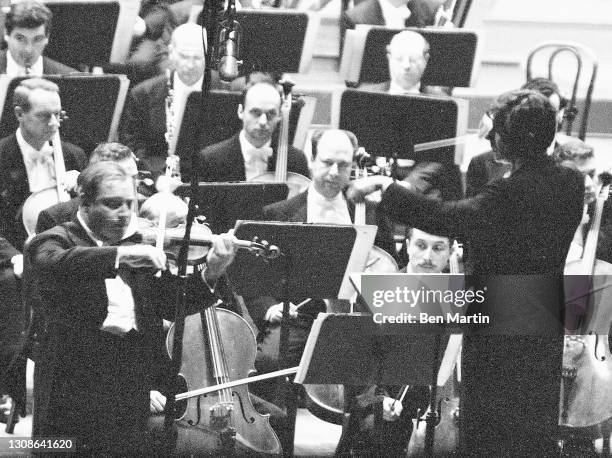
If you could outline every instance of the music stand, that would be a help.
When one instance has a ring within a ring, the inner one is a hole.
[[[468,105],[466,100],[444,97],[436,97],[420,95],[392,95],[380,92],[370,92],[358,90],[347,90],[342,94],[339,127],[354,132],[360,143],[371,155],[393,158],[409,159],[418,162],[434,162],[442,164],[444,168],[444,175],[439,186],[445,199],[457,199],[462,196],[461,175],[458,167],[463,161],[464,148],[462,144],[443,147],[420,152],[414,152],[414,145],[431,141],[452,138],[465,134],[467,130]]]
[[[208,146],[229,138],[242,129],[242,122],[237,116],[238,105],[242,102],[242,93],[222,90],[211,90],[206,101],[206,106],[200,116],[201,109],[201,92],[192,92],[187,99],[183,113],[181,123],[177,133],[176,153],[181,159],[189,158],[193,149],[200,150]],[[289,142],[296,148],[303,149],[305,142],[305,134],[313,117],[316,101],[313,97],[301,96],[297,101],[293,100],[289,123]],[[276,144],[277,131],[273,134],[272,145]],[[189,161],[184,159],[181,163],[185,164]]]
[[[312,57],[313,51],[312,47],[316,37],[319,23],[319,19],[317,15],[310,12],[301,12],[293,10],[283,10],[274,8],[270,10],[254,9],[244,9],[236,13],[236,19],[242,27],[242,42],[249,45],[242,47],[242,58],[241,74],[247,74],[253,71],[260,71],[278,73],[303,73],[308,70]]]
[[[289,301],[295,297],[310,297],[314,299],[335,298],[349,298],[352,291],[348,277],[348,272],[362,270],[365,265],[368,252],[372,246],[376,231],[376,226],[354,226],[296,223],[237,221],[235,235],[240,239],[250,240],[255,237],[265,240],[279,248],[283,255],[269,261],[239,252],[233,263],[228,269],[228,274],[237,294],[253,297],[270,296],[278,298],[284,302],[283,317],[281,324],[279,348],[279,357],[281,366],[287,359],[288,330],[286,324],[289,318]],[[295,417],[297,409],[295,387],[290,386],[288,396],[285,398],[291,442],[284,445],[286,456],[292,456],[295,427]],[[315,261],[309,262],[317,253],[326,253],[326,256],[317,256]]]
[[[348,30],[341,64],[341,72],[348,86],[357,86],[363,83],[379,83],[390,80],[386,47],[394,35],[404,30],[409,30],[417,32],[424,36],[430,46],[428,63],[421,81],[423,85],[457,87],[472,87],[475,81],[474,67],[478,59],[478,48],[479,38],[477,32],[463,29],[447,28],[423,28],[389,29],[384,27],[367,25],[357,25],[354,30]]]
[[[53,13],[53,18],[48,45],[45,50],[45,55],[66,65],[82,70],[83,66],[87,67],[112,62],[122,63],[126,60],[130,47],[130,40],[125,37],[131,37],[141,3],[129,0],[97,0],[93,1],[75,0],[45,0],[44,2]]]
[[[62,124],[61,135],[63,140],[76,144],[89,153],[100,143],[116,140],[119,121],[127,93],[129,82],[124,75],[94,75],[80,74],[63,76],[51,75],[46,75],[45,79],[51,81],[59,86],[62,107],[66,112],[69,118]],[[0,119],[0,139],[15,132],[18,126],[18,122],[15,116],[12,101],[14,90],[25,77],[12,78],[5,75],[0,75],[0,103],[3,109]]]
[[[390,325],[386,326],[374,323],[372,315],[363,314],[319,314],[312,327],[294,382],[304,384],[335,384],[358,385],[384,384],[393,385],[431,385],[430,408],[426,421],[426,433],[425,456],[432,456],[435,426],[437,419],[435,408],[438,373],[446,345],[443,340],[450,331],[439,325],[429,324]]]
[[[217,183],[201,182],[198,185],[198,194],[195,196],[199,214],[206,217],[206,222],[214,233],[226,232],[235,226],[237,220],[257,220],[261,218],[263,206],[287,199],[288,188],[286,183],[271,183],[237,182]],[[180,197],[190,196],[190,184],[183,184],[175,191]]]

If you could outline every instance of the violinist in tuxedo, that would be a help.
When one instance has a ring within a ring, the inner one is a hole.
[[[268,171],[274,171],[277,146],[272,144],[272,136],[280,121],[281,96],[278,89],[273,80],[263,76],[251,82],[243,92],[242,102],[238,107],[237,115],[242,122],[242,130],[228,139],[204,148],[199,154],[198,161],[198,175],[201,180],[211,182],[240,181],[250,180]],[[289,145],[288,149],[287,170],[308,177],[309,173],[306,157],[302,151]]]
[[[136,85],[130,92],[120,126],[120,141],[131,148],[146,169],[157,175],[165,171],[165,162],[168,152],[168,146],[165,135],[168,130],[168,121],[172,122],[175,136],[179,128],[178,123],[189,93],[201,90],[205,67],[205,52],[202,41],[202,33],[206,31],[196,24],[189,23],[178,26],[174,29],[169,47],[169,62],[171,71],[167,74],[160,74]],[[238,79],[230,84],[221,82],[217,71],[211,71],[211,89],[241,90],[244,85],[243,79]],[[172,110],[167,110],[166,101],[171,89],[173,93]],[[173,119],[168,119],[169,114]]]
[[[160,375],[156,372],[163,339],[162,318],[172,319],[179,280],[167,272],[165,254],[161,249],[136,243],[133,206],[136,198],[133,179],[117,162],[103,161],[89,166],[80,178],[81,203],[75,221],[62,224],[38,235],[32,240],[28,253],[41,293],[48,322],[34,376],[35,413],[33,423],[33,437],[69,437],[74,439],[78,455],[147,455],[144,432],[150,408],[149,392]],[[211,289],[233,259],[235,250],[232,235],[215,236],[203,270],[198,270],[187,278],[188,313],[194,313],[215,303],[217,298]],[[161,278],[154,275],[161,269]]]
[[[496,151],[511,164],[513,172],[509,178],[489,184],[475,197],[454,202],[434,201],[392,181],[386,177],[368,177],[354,183],[349,195],[358,199],[377,189],[383,190],[381,206],[393,219],[442,235],[451,235],[470,244],[474,286],[478,289],[487,288],[485,301],[467,312],[489,316],[489,324],[474,324],[465,330],[462,364],[461,448],[464,455],[503,456],[552,456],[558,454],[557,440],[563,343],[563,270],[569,247],[583,213],[584,179],[579,172],[558,165],[545,153],[555,136],[557,124],[557,111],[546,97],[537,92],[520,90],[502,94],[493,108],[493,125]]]

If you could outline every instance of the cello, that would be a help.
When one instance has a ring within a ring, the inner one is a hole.
[[[174,407],[176,435],[172,453],[177,455],[242,456],[275,456],[283,453],[279,440],[269,423],[268,416],[259,414],[252,405],[247,386],[240,385],[235,387],[219,389],[213,392],[190,397]],[[244,378],[255,372],[254,365],[256,350],[255,334],[247,322],[238,314],[212,305],[202,312],[186,316],[181,330],[182,338],[179,379],[177,385],[189,390],[215,386]],[[163,248],[169,237],[165,226],[167,210],[162,204],[155,240],[156,246]],[[166,343],[169,356],[174,356],[176,325],[172,324],[168,332]],[[266,253],[267,245],[240,241],[236,241],[238,248],[259,249],[258,254]],[[167,164],[167,176],[171,173],[173,160],[170,155]],[[200,240],[207,246],[210,234],[201,234]],[[154,430],[160,429],[156,419],[152,419],[150,428]],[[199,263],[203,262],[207,252],[198,253]],[[190,243],[198,244],[198,233]],[[271,258],[278,254],[270,253]],[[187,228],[178,228],[184,232]],[[179,237],[170,236],[171,240]],[[187,254],[185,261],[189,261]]]
[[[457,394],[457,385],[460,377],[453,377],[452,373],[459,360],[462,342],[462,334],[451,334],[437,375],[437,385],[434,389],[434,397],[438,397],[436,406],[429,405],[428,412],[435,407],[437,419],[435,427],[435,439],[432,450],[434,456],[449,456],[457,453],[459,441],[459,398]],[[427,412],[424,416],[420,409],[417,415],[417,419],[412,421],[414,425],[407,451],[407,456],[425,456],[426,423]],[[453,253],[449,259],[450,274],[461,274],[459,261],[462,256],[462,248],[455,240],[453,249]]]
[[[250,181],[261,182],[283,182],[287,184],[289,191],[287,198],[290,198],[306,190],[310,184],[311,180],[304,176],[287,170],[288,164],[289,138],[289,124],[292,101],[291,89],[294,83],[288,82],[282,82],[283,94],[281,108],[281,118],[277,152],[275,168],[275,172],[267,172],[256,177]]]
[[[612,428],[612,394],[609,389],[612,376],[612,356],[609,343],[609,330],[612,323],[612,311],[609,306],[612,300],[609,290],[612,265],[595,258],[604,205],[609,193],[609,183],[605,183],[598,194],[591,225],[587,234],[581,259],[568,263],[565,269],[565,275],[576,275],[573,280],[578,280],[586,287],[586,291],[579,291],[574,287],[569,288],[566,277],[566,287],[570,296],[581,295],[585,297],[570,297],[568,303],[581,298],[586,305],[586,313],[578,328],[576,335],[566,335],[564,345],[559,422],[564,437],[580,437],[592,440],[604,436],[604,448],[609,452],[609,435]]]

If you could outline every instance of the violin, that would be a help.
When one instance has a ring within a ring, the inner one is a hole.
[[[209,227],[204,224],[199,223],[192,226],[188,255],[188,265],[198,265],[204,263],[209,250],[213,243],[214,235]],[[165,231],[162,248],[170,261],[176,261],[181,247],[185,231],[185,224],[174,227],[165,229]],[[255,238],[251,241],[235,239],[233,244],[239,249],[247,250],[252,252],[267,259],[272,259],[281,255],[280,250],[275,246]],[[156,245],[158,241],[158,229],[150,221],[139,218],[140,227],[136,239],[137,243],[141,243],[149,245]]]
[[[276,161],[275,168],[275,172],[267,172],[254,178],[252,181],[259,182],[283,182],[287,184],[289,191],[287,198],[290,198],[304,191],[310,185],[311,180],[304,176],[297,173],[287,171],[288,163],[289,131],[289,123],[292,100],[291,90],[293,83],[287,82],[283,82],[283,101],[281,107],[281,119]]]

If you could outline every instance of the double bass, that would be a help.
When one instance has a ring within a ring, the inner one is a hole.
[[[289,124],[292,102],[292,97],[291,90],[293,83],[287,82],[283,82],[283,95],[281,109],[281,118],[275,168],[275,172],[267,172],[254,178],[252,181],[259,182],[285,182],[289,188],[288,199],[305,190],[310,184],[311,180],[300,174],[288,171],[289,131]]]
[[[559,422],[564,437],[580,437],[590,439],[609,436],[612,425],[612,393],[609,388],[612,377],[612,355],[610,351],[609,332],[612,321],[612,314],[610,289],[612,277],[612,265],[596,258],[596,251],[604,205],[608,197],[610,184],[605,182],[598,194],[591,225],[587,234],[581,259],[568,263],[565,268],[566,282],[566,294],[571,304],[581,300],[586,306],[586,313],[576,332],[566,335],[564,347]],[[609,448],[609,440],[604,440],[604,447]],[[580,282],[580,290],[571,282]]]

